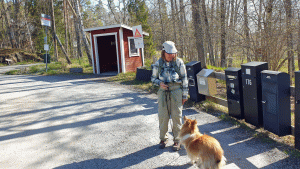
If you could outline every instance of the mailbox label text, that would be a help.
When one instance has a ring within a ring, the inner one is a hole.
[[[252,85],[252,83],[251,79],[246,79],[246,85]]]
[[[250,69],[246,69],[246,74],[251,75],[251,73]]]
[[[234,83],[230,83],[230,87],[233,88],[234,88]]]
[[[200,85],[206,85],[205,80],[204,78],[199,78],[199,81]]]

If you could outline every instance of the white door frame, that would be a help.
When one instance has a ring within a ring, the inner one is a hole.
[[[101,34],[95,34],[93,35],[94,41],[95,52],[96,58],[96,64],[97,74],[100,74],[101,73],[100,70],[99,56],[98,52],[98,48],[97,37],[104,36],[109,36],[113,35],[115,36],[116,50],[117,61],[118,69],[118,73],[120,73],[119,59],[118,50],[117,32],[113,33],[109,33]]]

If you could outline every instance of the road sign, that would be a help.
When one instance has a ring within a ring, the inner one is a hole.
[[[144,48],[143,38],[134,38],[134,41],[136,49],[140,48]]]
[[[49,51],[49,45],[48,44],[44,44],[44,49],[45,51]]]
[[[41,22],[42,26],[46,26],[50,27],[51,25],[51,17],[50,16],[45,14],[41,14]]]
[[[136,49],[140,48],[144,48],[143,38],[142,31],[142,26],[140,25],[136,26],[134,26],[132,27],[134,39],[135,47]]]
[[[134,38],[138,38],[143,37],[142,34],[142,29],[141,25],[137,25],[139,26],[134,26],[132,27]]]

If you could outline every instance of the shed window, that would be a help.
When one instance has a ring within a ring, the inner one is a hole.
[[[128,37],[128,43],[129,51],[129,55],[130,57],[135,56],[140,56],[139,50],[135,48],[134,38],[132,37]]]

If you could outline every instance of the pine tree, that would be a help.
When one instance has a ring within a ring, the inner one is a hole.
[[[154,45],[152,36],[153,36],[151,28],[149,24],[148,23],[148,13],[145,1],[139,0],[130,0],[128,7],[128,11],[130,15],[131,19],[131,23],[135,25],[142,25],[142,30],[150,34],[149,35],[144,37],[145,50],[145,54],[146,58],[151,58],[155,53]]]

